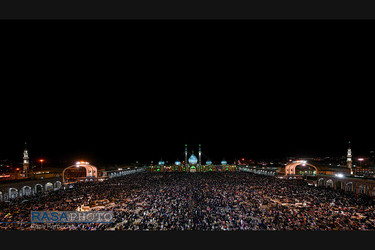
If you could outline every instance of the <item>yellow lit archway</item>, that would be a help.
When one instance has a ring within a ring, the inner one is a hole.
[[[316,174],[318,174],[318,170],[317,167],[302,160],[297,160],[299,161],[294,161],[290,163],[285,166],[285,175],[295,175],[296,173],[296,167],[300,165],[306,166],[305,165],[313,167],[316,171]]]

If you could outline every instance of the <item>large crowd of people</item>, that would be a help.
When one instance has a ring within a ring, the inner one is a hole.
[[[132,230],[149,231],[172,230],[185,231],[190,230],[207,231],[264,230],[268,231],[305,230],[375,230],[375,202],[373,198],[364,195],[335,190],[331,188],[315,187],[310,186],[302,180],[287,180],[244,172],[220,172],[186,173],[171,172],[173,173],[139,173],[111,179],[102,182],[82,183],[75,184],[74,188],[55,191],[26,198],[18,198],[6,203],[0,203],[0,224],[0,230]],[[93,209],[104,211],[114,211],[115,222],[107,224],[94,223],[86,224],[30,223],[30,211],[48,210],[63,211],[72,211],[83,205],[91,205]],[[100,200],[108,200],[107,205],[97,208],[92,204]],[[20,223],[3,223],[16,221]]]

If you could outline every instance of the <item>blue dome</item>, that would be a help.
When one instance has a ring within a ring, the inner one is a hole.
[[[227,163],[228,162],[224,160],[222,161],[221,162],[222,165],[226,165]]]
[[[206,160],[206,165],[212,165],[212,163],[209,159],[207,162]]]
[[[191,155],[191,156],[188,160],[189,164],[196,164],[198,161],[197,157],[195,155]]]
[[[161,161],[158,162],[158,165],[164,165],[165,163],[165,162],[161,160]]]
[[[182,163],[180,161],[176,161],[175,164],[176,165],[180,165]]]

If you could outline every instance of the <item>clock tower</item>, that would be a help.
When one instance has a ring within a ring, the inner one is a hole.
[[[25,143],[25,148],[23,154],[23,170],[26,176],[27,176],[27,175],[29,168],[29,160],[28,151],[26,147],[26,141]]]
[[[352,152],[350,146],[350,140],[349,142],[349,147],[347,153],[347,167],[349,168],[350,172],[350,174],[353,174],[352,165]]]

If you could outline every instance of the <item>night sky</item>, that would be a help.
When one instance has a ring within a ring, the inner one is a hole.
[[[258,85],[247,83],[236,85],[229,84],[205,86],[198,84],[164,85],[157,83],[149,87],[140,83],[138,87],[129,88],[125,85],[117,85],[68,87],[63,85],[52,87],[39,92],[33,87],[29,87],[29,91],[14,92],[13,99],[9,97],[8,103],[13,103],[3,113],[0,158],[8,158],[15,161],[21,161],[24,142],[27,141],[31,159],[45,158],[50,162],[65,161],[69,164],[81,159],[98,164],[127,163],[137,161],[144,162],[164,160],[172,162],[184,159],[184,143],[188,144],[188,150],[198,154],[198,144],[202,144],[202,153],[216,163],[224,159],[229,161],[242,157],[256,159],[295,156],[330,156],[345,155],[349,140],[351,140],[354,154],[365,154],[375,149],[371,108],[371,99],[360,98],[352,91],[341,92],[337,89],[329,91],[313,85],[287,87],[282,85],[276,87],[263,83]],[[299,91],[289,92],[296,87]]]
[[[359,56],[367,54],[365,47],[352,43],[348,46],[340,40],[314,40],[310,33],[301,34],[285,46],[268,37],[259,41],[258,46],[250,46],[247,39],[240,39],[228,23],[213,30],[218,32],[224,28],[232,38],[237,38],[243,43],[218,43],[216,39],[196,40],[197,36],[186,36],[182,31],[162,46],[147,42],[152,38],[135,40],[133,45],[104,43],[100,46],[90,46],[93,40],[70,40],[72,36],[63,37],[57,32],[36,46],[26,45],[9,47],[14,49],[8,63],[2,68],[2,78],[7,80],[2,84],[1,105],[0,158],[21,163],[25,140],[32,160],[42,158],[51,163],[64,162],[71,164],[78,160],[85,160],[99,165],[104,164],[157,161],[161,159],[172,162],[184,159],[184,144],[188,144],[189,151],[198,152],[198,144],[202,144],[203,155],[218,163],[224,158],[228,161],[244,157],[252,159],[286,157],[338,156],[345,155],[350,139],[354,157],[367,154],[375,148],[373,113],[373,69]],[[207,23],[204,30],[194,29],[200,36],[215,26],[211,23]],[[82,31],[89,37],[85,24],[81,24],[81,29],[72,30],[76,36]],[[140,30],[145,32],[158,27],[155,23],[149,30],[145,24]],[[118,40],[108,31],[105,36],[113,42]],[[304,44],[301,39],[309,40],[315,43]],[[270,31],[282,28],[284,24],[280,24]],[[180,23],[165,28],[180,27]],[[250,24],[246,23],[238,27],[245,28]],[[193,31],[184,24],[185,30]],[[294,29],[307,25],[302,23]],[[122,23],[114,27],[122,28]]]

